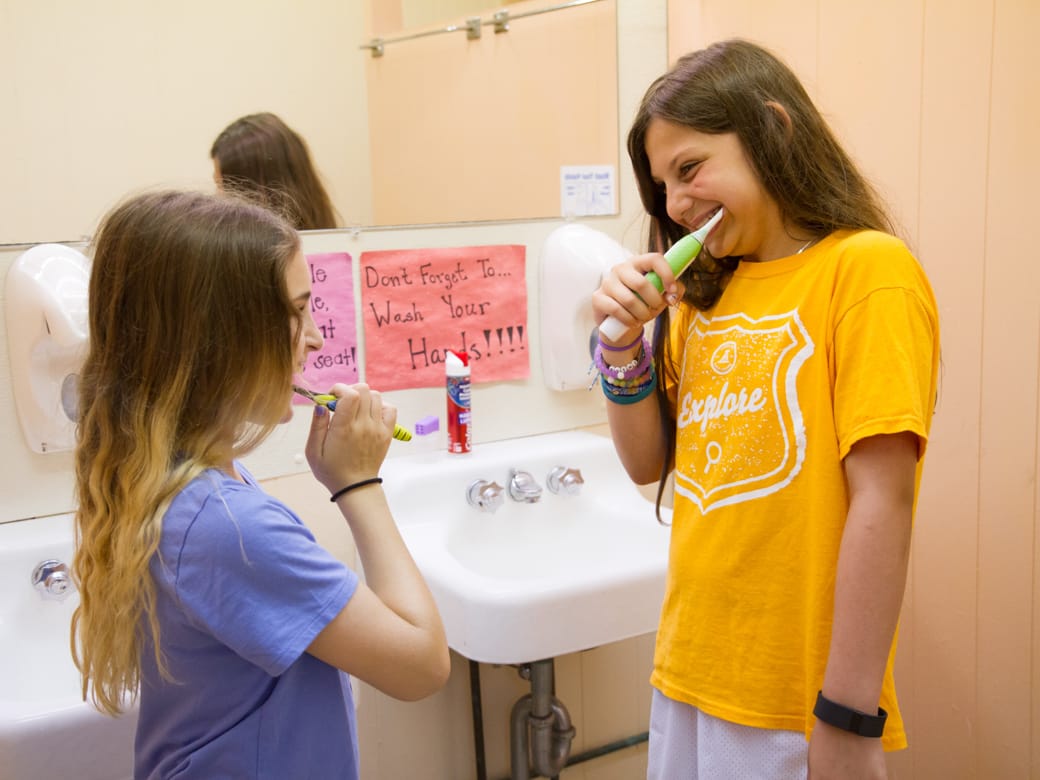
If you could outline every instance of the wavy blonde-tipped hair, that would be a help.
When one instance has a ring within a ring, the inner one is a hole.
[[[301,324],[286,287],[286,268],[299,249],[299,236],[285,221],[265,209],[228,196],[162,191],[135,196],[109,212],[95,237],[89,291],[89,350],[80,378],[80,415],[75,462],[77,500],[74,572],[82,599],[72,618],[72,654],[82,677],[83,694],[101,711],[114,715],[137,696],[141,669],[140,656],[149,630],[158,668],[167,679],[156,614],[156,587],[149,567],[159,545],[164,509],[180,489],[207,467],[221,467],[257,446],[283,418],[294,369],[294,343]]]

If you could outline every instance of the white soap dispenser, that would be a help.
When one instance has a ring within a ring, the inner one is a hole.
[[[7,273],[4,305],[11,374],[18,417],[28,445],[36,453],[49,453],[71,449],[75,442],[75,426],[78,415],[78,374],[87,349],[87,304],[90,263],[80,251],[58,244],[40,244],[26,251],[15,260]]]
[[[590,383],[591,346],[597,326],[592,309],[591,295],[598,288],[605,273],[616,264],[628,258],[632,253],[606,234],[578,223],[567,223],[555,229],[546,239],[540,259],[540,316],[543,374],[547,386],[554,390],[587,389]]]

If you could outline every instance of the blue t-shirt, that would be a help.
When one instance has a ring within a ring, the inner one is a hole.
[[[354,708],[348,676],[305,652],[310,643],[344,607],[357,588],[358,576],[323,549],[291,509],[264,493],[249,474],[237,463],[247,485],[213,469],[202,474],[176,496],[164,517],[159,552],[150,565],[156,581],[161,644],[174,682],[162,681],[155,665],[150,631],[143,625],[142,679],[135,751],[135,778],[180,780],[340,778],[355,780],[359,777]]]

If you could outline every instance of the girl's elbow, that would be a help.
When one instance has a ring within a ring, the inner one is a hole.
[[[641,486],[650,485],[660,480],[662,476],[663,462],[660,458],[649,455],[646,451],[634,452],[629,452],[619,449],[618,452],[619,460],[630,480],[635,484]]]
[[[450,654],[446,643],[444,643],[437,653],[430,668],[428,678],[429,676],[430,689],[426,695],[430,695],[442,689],[447,683],[451,673],[451,663]]]
[[[631,464],[624,464],[626,472],[633,483],[638,486],[647,486],[658,482],[661,478],[660,470],[656,468],[648,468],[645,463],[635,463]]]
[[[412,702],[427,698],[441,690],[446,684],[450,676],[451,668],[451,660],[446,643],[422,668],[416,669],[408,684],[393,694],[395,698],[404,701]]]
[[[658,474],[628,473],[634,484],[640,487],[645,487],[654,484],[659,481],[660,477]]]

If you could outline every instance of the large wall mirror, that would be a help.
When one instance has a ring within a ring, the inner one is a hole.
[[[165,185],[213,188],[209,149],[218,132],[238,116],[263,111],[275,112],[306,139],[344,228],[558,217],[561,213],[561,166],[618,166],[616,0],[526,0],[497,5],[471,0],[372,0],[373,4],[335,0],[223,0],[219,3],[191,0],[161,5],[105,0],[87,4],[63,4],[60,11],[30,0],[7,0],[0,4],[0,101],[4,108],[0,137],[0,245],[79,240],[90,236],[103,213],[130,191]],[[485,20],[479,37],[433,30],[475,17]],[[506,31],[496,33],[490,19],[503,9],[513,15]],[[387,40],[380,58],[362,46],[377,36]]]

